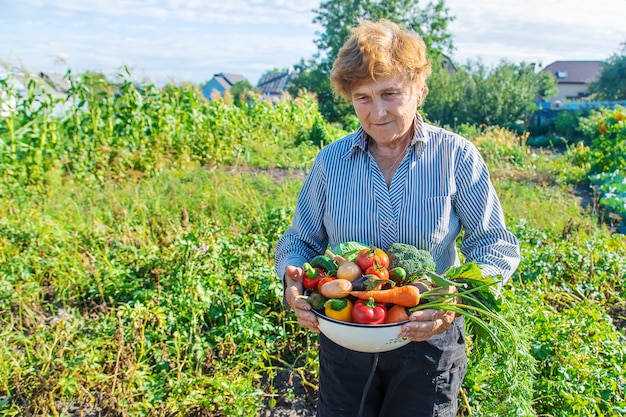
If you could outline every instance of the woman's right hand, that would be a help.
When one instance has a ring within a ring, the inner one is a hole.
[[[303,327],[308,328],[311,332],[320,334],[317,318],[313,312],[311,306],[308,301],[302,297],[303,293],[303,284],[304,272],[302,268],[289,265],[286,269],[284,277],[285,285],[285,299],[294,312],[298,320],[298,323]]]

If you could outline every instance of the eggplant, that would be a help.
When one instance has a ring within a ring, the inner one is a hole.
[[[352,282],[353,291],[365,291],[378,290],[382,288],[384,284],[389,284],[391,287],[396,285],[394,281],[387,279],[382,279],[375,275],[371,274],[367,274],[356,280]]]

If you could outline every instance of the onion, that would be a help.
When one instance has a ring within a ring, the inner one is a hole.
[[[362,271],[360,267],[355,263],[347,260],[340,255],[336,255],[329,251],[326,251],[326,254],[332,257],[334,261],[340,264],[336,272],[336,277],[339,279],[343,279],[347,280],[351,282],[354,281],[362,276]]]

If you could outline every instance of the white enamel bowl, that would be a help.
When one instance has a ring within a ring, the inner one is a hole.
[[[411,340],[401,337],[401,326],[407,322],[376,325],[368,325],[338,321],[327,317],[318,311],[312,310],[318,318],[319,328],[322,333],[331,340],[341,346],[355,351],[372,353],[389,351],[404,346]]]

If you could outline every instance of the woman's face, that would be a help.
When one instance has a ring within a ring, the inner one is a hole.
[[[354,87],[351,92],[352,102],[358,118],[364,130],[375,140],[378,145],[390,145],[401,142],[411,130],[419,103],[421,99],[420,93],[417,87],[410,84],[404,77],[380,77],[375,81],[365,82]]]

